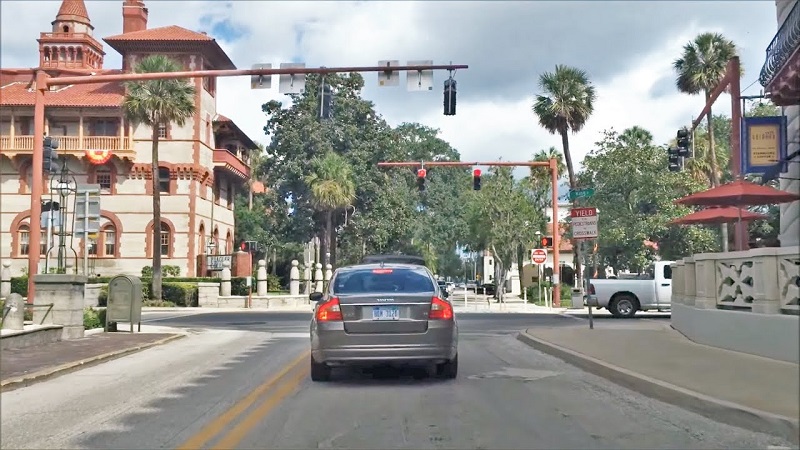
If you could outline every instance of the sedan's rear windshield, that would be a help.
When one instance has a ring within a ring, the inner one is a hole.
[[[426,293],[435,291],[434,284],[426,272],[420,269],[392,268],[377,268],[373,269],[360,269],[338,273],[334,280],[334,294],[394,293]]]

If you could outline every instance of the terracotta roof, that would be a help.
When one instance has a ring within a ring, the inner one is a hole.
[[[571,241],[564,237],[568,232],[568,224],[564,223],[559,223],[560,235],[560,243],[559,250],[563,252],[573,252],[573,247]],[[553,224],[549,222],[546,227],[546,233],[552,235]]]
[[[225,123],[232,123],[233,121],[229,118],[221,114],[217,114],[217,116],[214,122]]]
[[[110,46],[123,55],[134,49],[140,51],[159,51],[164,50],[164,46],[168,44],[168,50],[175,52],[195,51],[201,48],[210,58],[215,69],[226,70],[236,69],[236,67],[225,52],[219,45],[216,40],[204,33],[197,32],[178,26],[173,25],[164,27],[149,29],[107,37],[103,39]]]
[[[217,114],[216,118],[213,121],[214,124],[223,124],[227,125],[231,133],[238,137],[242,142],[248,149],[254,149],[258,148],[256,143],[245,133],[239,128],[233,120],[221,114]],[[217,129],[215,126],[215,132]]]
[[[83,0],[63,0],[60,8],[56,16],[56,20],[66,20],[64,21],[82,19],[84,20],[77,20],[88,24],[90,21],[85,4]]]
[[[123,101],[125,92],[121,83],[106,83],[65,86],[49,92],[45,95],[46,106],[55,107],[119,107]],[[35,93],[30,88],[31,84],[30,77],[14,80],[9,77],[0,77],[3,83],[0,87],[0,106],[33,106],[35,101]]]
[[[210,42],[215,40],[206,34],[197,32],[175,25],[148,29],[139,31],[121,34],[104,38],[105,42],[114,41],[187,41]]]

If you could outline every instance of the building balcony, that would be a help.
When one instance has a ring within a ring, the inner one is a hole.
[[[134,159],[136,154],[133,149],[132,140],[129,136],[53,136],[59,143],[57,151],[58,155],[71,155],[82,158],[87,150],[110,150],[115,155],[121,158]],[[34,141],[34,136],[26,135],[8,136],[3,134],[0,138],[0,148],[3,154],[9,157],[32,154]]]
[[[248,180],[250,177],[250,167],[246,164],[237,156],[226,149],[215,149],[213,155],[213,162],[215,167],[229,172],[244,180]]]
[[[783,106],[795,105],[800,103],[800,1],[797,1],[786,17],[766,51],[766,60],[762,68],[759,79],[761,85],[765,88],[766,96],[772,100],[776,105]]]

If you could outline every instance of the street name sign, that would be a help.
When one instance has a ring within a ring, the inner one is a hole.
[[[547,250],[545,249],[533,249],[531,252],[531,260],[536,264],[543,264],[546,262],[547,256]]]
[[[592,207],[587,208],[574,208],[570,211],[572,231],[573,239],[580,240],[594,239],[598,237],[598,222],[597,209]]]
[[[569,191],[569,200],[574,200],[582,198],[591,198],[594,194],[594,188],[587,188],[585,189],[578,189]]]

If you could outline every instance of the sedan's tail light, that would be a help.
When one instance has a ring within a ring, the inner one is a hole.
[[[326,302],[321,304],[317,310],[316,319],[318,322],[339,321],[343,320],[339,299],[334,297]]]
[[[433,297],[430,311],[429,316],[429,320],[453,320],[454,314],[452,305],[448,302],[441,299],[437,297]]]

